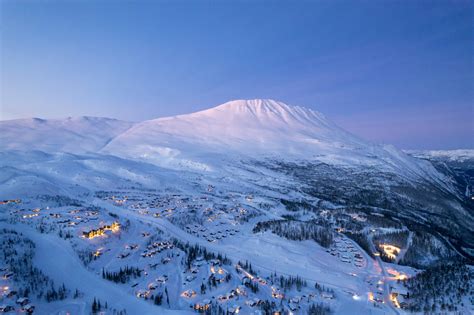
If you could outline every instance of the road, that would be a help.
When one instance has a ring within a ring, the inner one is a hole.
[[[384,299],[385,305],[387,305],[395,314],[400,315],[400,313],[398,309],[394,306],[390,298],[390,290],[388,281],[386,280],[389,276],[380,257],[381,256],[375,256],[375,260],[379,266],[380,267],[383,278],[382,279],[383,283],[384,295]],[[368,239],[369,240],[369,244],[371,248],[372,253],[376,253],[377,251],[374,245],[372,240],[372,236],[370,235]]]

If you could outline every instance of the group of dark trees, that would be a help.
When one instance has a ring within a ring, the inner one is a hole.
[[[127,283],[133,276],[134,280],[135,278],[139,278],[141,275],[142,270],[136,267],[129,267],[128,265],[123,268],[124,269],[120,268],[119,271],[113,272],[107,271],[104,269],[102,269],[102,278],[112,281],[116,283]]]
[[[285,292],[292,289],[294,287],[296,287],[297,291],[301,291],[302,287],[307,287],[307,281],[303,279],[299,276],[293,277],[295,276],[289,276],[287,277],[282,275],[278,276],[276,272],[271,274],[270,279],[272,283],[277,285],[285,291]]]
[[[326,292],[330,293],[334,295],[335,293],[333,289],[325,287],[324,285],[321,285],[316,282],[314,286],[317,291],[321,293],[324,292]]]
[[[438,261],[447,260],[455,255],[455,253],[447,247],[436,237],[428,232],[420,231],[414,231],[413,234],[411,243],[404,256],[399,263],[403,265],[407,265],[422,269],[427,267]]]
[[[2,253],[0,257],[0,264],[6,267],[12,274],[12,280],[18,288],[18,292],[17,296],[22,297],[28,297],[32,294],[36,294],[36,298],[40,299],[44,299],[48,302],[65,299],[70,296],[70,290],[67,289],[64,284],[58,287],[55,286],[54,282],[39,269],[34,266],[33,261],[36,246],[32,241],[21,234],[13,230],[2,229],[0,232],[0,244],[2,249]],[[72,298],[77,298],[82,295],[77,290]]]
[[[56,207],[70,206],[75,207],[80,207],[83,205],[82,202],[76,199],[73,199],[67,196],[61,195],[37,195],[35,199],[42,202],[47,205],[51,207],[53,206]]]
[[[51,284],[51,288],[46,292],[45,297],[46,301],[49,302],[60,300],[63,300],[67,298],[69,294],[69,289],[68,291],[63,283],[56,291],[54,284]]]
[[[333,242],[333,231],[329,225],[325,226],[317,224],[317,222],[313,220],[309,221],[281,220],[272,220],[266,221],[258,222],[253,229],[253,233],[269,230],[273,233],[291,240],[296,240],[300,241],[305,240],[313,240],[322,246],[327,248],[331,246]]]
[[[294,212],[302,210],[307,211],[316,211],[317,209],[316,207],[305,201],[296,201],[292,200],[280,199],[280,201],[285,207],[288,211]]]
[[[467,297],[474,297],[474,288],[472,284],[474,277],[474,272],[463,262],[458,262],[443,264],[428,268],[415,276],[405,281],[404,284],[408,291],[406,308],[410,311],[415,312],[435,313],[442,312],[440,313],[448,312],[453,313],[461,312],[464,305],[463,299]]]
[[[317,303],[319,304],[313,304],[309,307],[308,311],[308,315],[328,315],[332,313],[330,307],[321,303]]]
[[[185,264],[188,269],[189,269],[194,261],[199,257],[203,257],[207,261],[214,259],[218,259],[222,264],[229,265],[231,264],[231,260],[226,257],[228,256],[222,256],[219,252],[217,255],[214,253],[209,251],[204,247],[200,246],[196,244],[194,245],[190,245],[189,242],[184,243],[176,239],[173,239],[173,244],[182,251],[186,253]]]
[[[112,307],[109,307],[109,306],[106,300],[105,303],[101,302],[100,299],[98,299],[94,297],[93,301],[91,305],[91,310],[93,315],[100,314],[105,314],[122,315],[126,315],[127,313],[128,312],[124,309],[122,310],[118,310]]]

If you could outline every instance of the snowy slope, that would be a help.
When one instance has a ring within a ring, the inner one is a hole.
[[[460,149],[456,150],[429,150],[425,151],[407,150],[407,153],[417,157],[431,159],[446,159],[450,161],[458,161],[460,162],[468,160],[474,160],[474,149]]]
[[[0,142],[3,150],[62,152],[82,154],[91,152],[118,156],[122,158],[135,160],[177,170],[212,171],[241,160],[269,158],[290,161],[308,160],[341,167],[374,169],[394,174],[409,181],[425,181],[434,182],[451,191],[443,175],[436,171],[430,163],[410,156],[391,146],[373,144],[357,137],[342,129],[318,112],[307,108],[292,106],[272,100],[237,100],[206,110],[190,114],[156,119],[135,124],[107,118],[82,117],[57,120],[28,119],[5,121],[0,121]]]
[[[217,107],[195,113],[146,121],[138,124],[112,141],[105,149],[106,151],[139,154],[146,154],[149,147],[156,149],[156,153],[166,156],[174,155],[181,151],[193,150],[197,151],[224,152],[231,150],[250,155],[283,152],[295,155],[307,155],[311,153],[331,152],[344,145],[355,148],[366,143],[344,131],[328,120],[320,113],[306,108],[289,106],[283,103],[270,100],[239,100],[226,103]],[[123,144],[131,145],[136,151],[128,149],[120,150]]]
[[[80,153],[85,152],[94,152],[98,150],[108,143],[111,139],[131,127],[133,123],[106,118],[90,117],[76,117],[78,118],[54,119],[48,120],[36,118],[2,121],[0,121],[0,143],[3,150],[17,150],[24,151],[39,150],[47,152],[57,152],[61,151],[66,152]]]
[[[363,140],[342,129],[318,112],[307,108],[292,106],[272,100],[237,100],[206,110],[190,114],[156,119],[140,123],[114,138],[101,152],[117,155],[126,158],[142,160],[166,167],[179,168],[185,167],[201,170],[210,170],[221,160],[231,156],[235,159],[254,158],[275,158],[289,160],[314,160],[333,165],[341,165],[345,167],[371,167],[401,175],[411,180],[421,179],[443,183],[445,179],[428,163],[411,157],[391,146],[381,146]]]

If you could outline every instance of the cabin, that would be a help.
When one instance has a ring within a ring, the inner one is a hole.
[[[0,307],[0,312],[6,313],[9,312],[13,311],[16,309],[12,306],[8,305],[3,305],[1,306]]]
[[[30,304],[28,304],[23,307],[22,308],[23,311],[29,314],[32,314],[34,312],[35,308],[36,307]]]
[[[159,277],[155,280],[159,283],[166,283],[167,279],[168,281],[168,276],[166,275],[164,275]]]
[[[211,301],[208,299],[206,299],[201,302],[197,303],[194,305],[194,309],[200,311],[205,311],[209,309],[211,305]]]
[[[124,258],[128,257],[130,254],[130,252],[124,252],[126,253],[122,253],[117,256],[117,258],[123,259]]]
[[[26,297],[20,297],[22,298],[18,298],[16,302],[18,304],[22,306],[24,306],[28,304],[29,303],[29,299]]]
[[[238,314],[240,310],[241,307],[237,305],[232,306],[234,307],[228,309],[228,313],[231,314]]]
[[[258,306],[261,302],[261,300],[257,298],[253,298],[255,299],[248,300],[247,299],[246,304],[251,307],[253,307]]]
[[[251,279],[249,277],[245,276],[242,278],[242,284],[244,285],[249,284],[251,283]]]
[[[8,279],[9,279],[13,276],[13,272],[9,272],[7,274],[6,272],[3,276],[3,279],[7,280]]]
[[[324,292],[321,294],[322,298],[327,299],[334,299],[334,294],[333,294],[329,292]]]
[[[289,308],[292,312],[296,312],[299,308],[299,305],[295,304],[290,302],[288,306],[289,306]]]
[[[401,297],[406,298],[410,295],[409,294],[407,289],[402,287],[397,287],[399,288],[395,288],[392,290],[392,294],[394,294],[396,296],[403,296]]]
[[[183,297],[188,298],[192,298],[196,296],[196,292],[193,290],[189,289],[185,291],[180,295]]]
[[[150,295],[150,291],[146,290],[138,290],[136,296],[139,298],[146,298]]]
[[[246,289],[247,288],[243,285],[239,285],[235,290],[236,293],[240,295],[245,295],[247,294]]]

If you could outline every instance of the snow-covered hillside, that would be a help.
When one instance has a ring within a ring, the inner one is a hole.
[[[237,100],[206,110],[190,114],[156,119],[139,123],[116,137],[103,148],[101,152],[133,159],[138,159],[160,165],[175,168],[187,167],[202,170],[212,169],[218,161],[230,157],[235,158],[277,158],[283,160],[309,160],[349,167],[374,167],[413,179],[423,179],[440,183],[446,182],[443,176],[434,170],[430,164],[411,157],[389,145],[384,146],[370,143],[340,128],[322,114],[311,109],[289,105],[272,100]]]
[[[392,293],[405,290],[402,280],[418,272],[408,266],[422,268],[474,253],[474,218],[470,202],[460,190],[450,169],[438,171],[429,161],[405,153],[390,145],[373,144],[347,132],[316,111],[271,100],[238,100],[196,113],[133,123],[104,118],[83,117],[58,120],[27,119],[0,122],[0,241],[8,246],[9,259],[0,259],[3,274],[0,283],[5,292],[2,302],[25,312],[30,308],[15,301],[25,293],[25,287],[32,288],[28,300],[42,314],[88,314],[103,311],[114,314],[207,312],[213,314],[264,314],[276,312],[299,314],[403,314],[405,309],[421,304],[418,299],[398,297]]]
[[[428,150],[424,151],[412,150],[406,150],[407,153],[417,157],[431,159],[446,159],[455,162],[462,162],[468,160],[474,160],[474,149],[460,149],[456,150]]]
[[[49,120],[37,118],[0,121],[0,143],[3,150],[17,150],[24,151],[39,150],[47,152],[71,152],[75,153],[94,152],[98,151],[112,139],[132,126],[133,123],[106,118],[90,117],[77,117],[77,118],[53,119]]]

